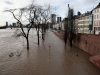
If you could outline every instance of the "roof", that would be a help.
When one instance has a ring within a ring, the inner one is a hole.
[[[91,11],[87,11],[87,12],[80,15],[79,17],[83,17],[91,15]]]
[[[72,16],[75,18],[73,19],[78,19],[79,16],[77,15]]]
[[[99,3],[92,11],[95,9],[100,8],[100,1]]]

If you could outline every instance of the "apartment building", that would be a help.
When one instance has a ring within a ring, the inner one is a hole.
[[[92,26],[92,16],[91,12],[87,12],[83,14],[78,17],[78,27],[77,25],[78,29],[78,33],[81,33],[90,34],[91,32],[90,26]]]
[[[78,33],[78,16],[76,15],[74,15],[73,23],[74,27],[73,25],[74,31],[76,33]]]
[[[93,30],[95,34],[99,34],[100,32],[100,3],[92,10],[93,18]]]

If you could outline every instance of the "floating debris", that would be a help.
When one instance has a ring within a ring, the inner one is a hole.
[[[17,52],[16,55],[19,56],[21,55],[21,52]]]
[[[50,58],[49,60],[48,58],[48,62],[51,62]]]
[[[10,58],[11,57],[15,55],[12,53],[9,54]]]
[[[51,47],[49,44],[49,49]]]
[[[77,57],[80,55],[76,54]]]

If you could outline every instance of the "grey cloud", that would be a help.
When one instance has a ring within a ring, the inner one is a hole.
[[[6,0],[5,3],[10,5],[14,4],[10,1]]]
[[[100,2],[100,0],[84,0],[84,3],[89,4],[96,4]]]
[[[6,10],[10,9],[7,7],[2,8],[5,10]]]

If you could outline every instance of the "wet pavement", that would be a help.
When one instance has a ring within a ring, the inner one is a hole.
[[[38,47],[37,42],[37,35],[35,29],[33,29],[31,30],[29,39],[30,43],[30,48],[29,52],[27,52],[26,45],[26,41],[23,37],[17,38],[15,38],[14,33],[15,29],[8,29],[4,30],[0,30],[0,75],[100,75],[100,69],[91,63],[89,60],[90,55],[89,54],[74,46],[71,49],[68,43],[65,47],[64,42],[64,41],[59,38],[52,32],[49,31],[45,36],[45,40],[43,41],[40,35],[40,44]],[[9,57],[9,55],[10,53],[12,53],[15,55],[11,57]],[[18,53],[22,54],[19,56],[17,56],[17,52]]]

